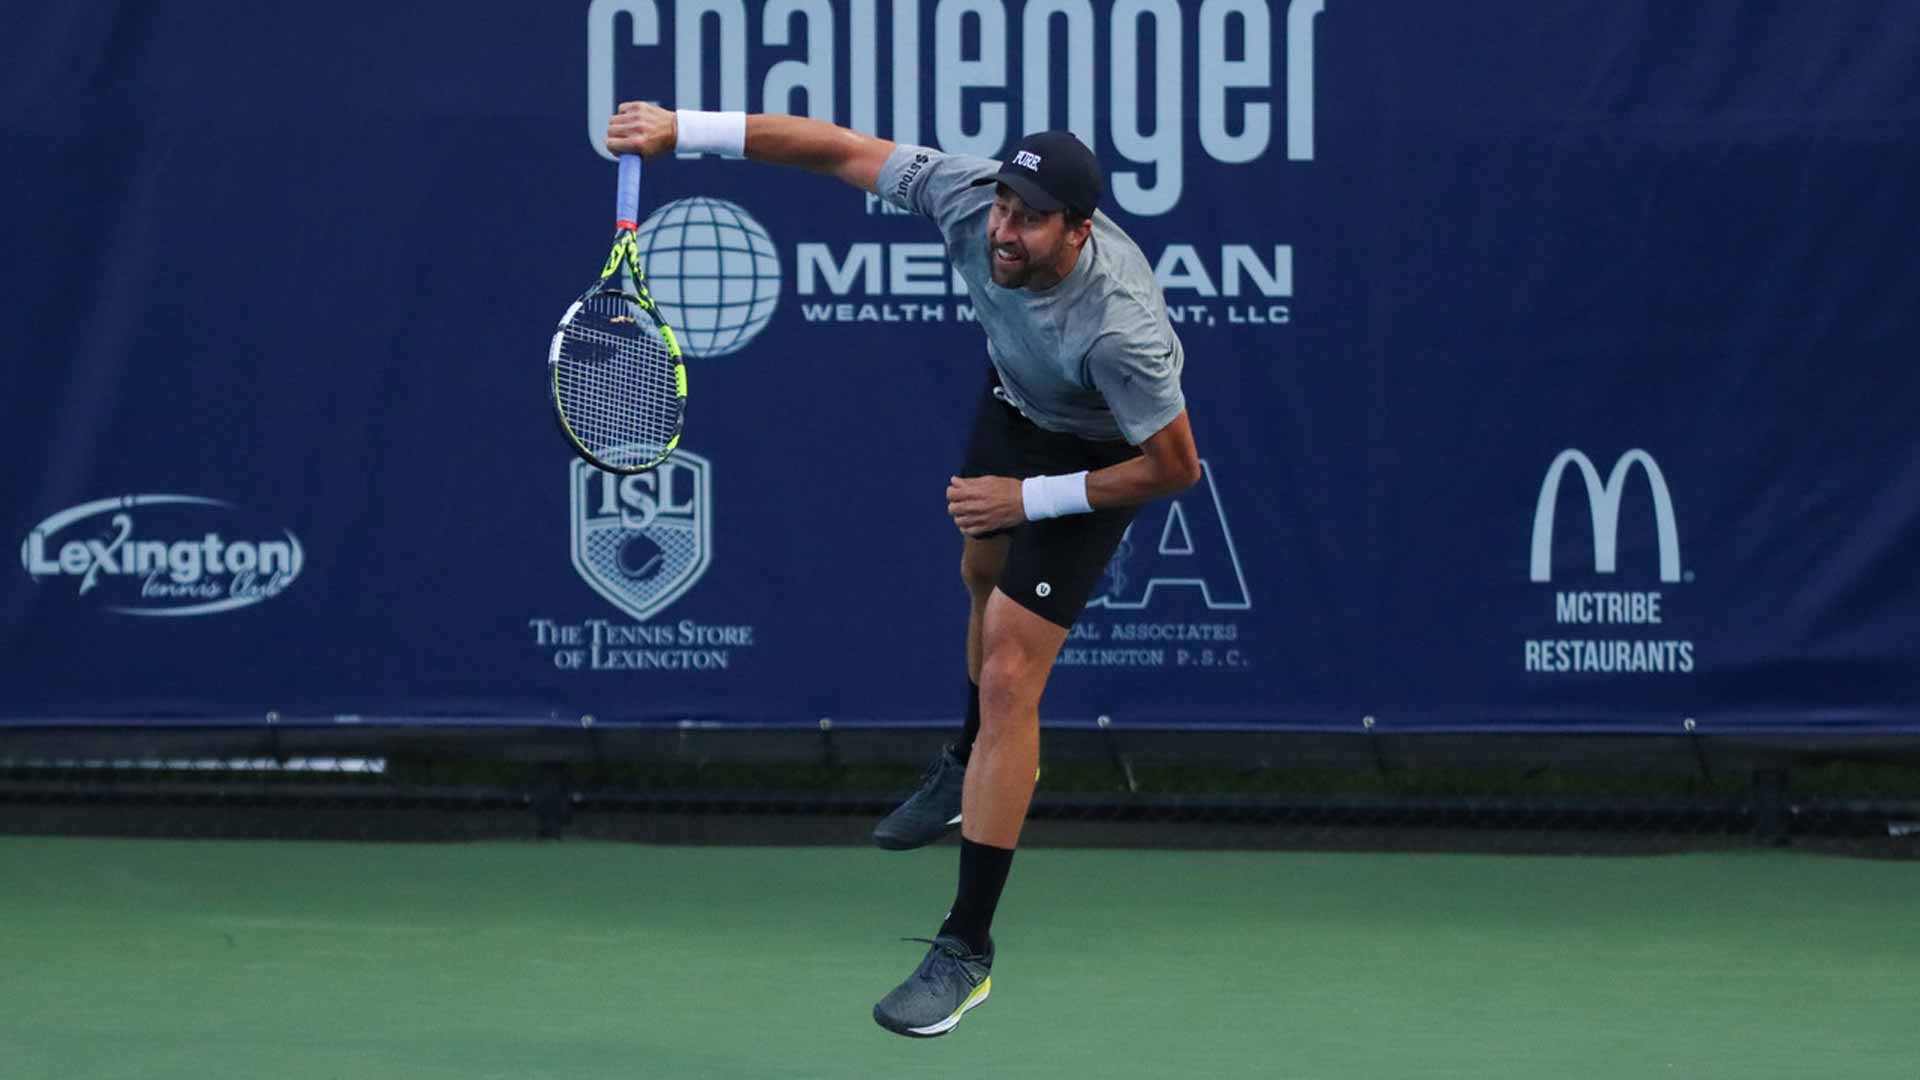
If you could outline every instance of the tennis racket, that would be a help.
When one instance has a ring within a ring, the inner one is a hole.
[[[595,467],[616,474],[639,474],[662,464],[678,446],[687,398],[687,383],[680,345],[648,292],[637,252],[637,224],[642,158],[631,154],[620,155],[616,233],[611,251],[597,281],[569,306],[552,337],[549,353],[551,399],[562,430],[575,452]]]

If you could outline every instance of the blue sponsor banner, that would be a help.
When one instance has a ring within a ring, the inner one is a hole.
[[[1910,732],[1920,727],[1919,271],[1902,237],[1920,227],[1920,13],[1892,5],[1363,3],[1358,0],[809,0],[596,0],[579,5],[344,6],[295,18],[263,5],[55,5],[16,14],[6,37],[0,145],[9,164],[0,518],[20,557],[0,579],[0,722],[451,719],[551,723],[951,723],[962,703],[966,601],[942,492],[959,461],[986,360],[972,308],[932,225],[828,179],[747,162],[671,157],[648,166],[639,249],[687,352],[691,394],[684,449],[655,473],[619,479],[579,465],[553,429],[544,392],[547,335],[606,254],[615,174],[598,137],[617,100],[804,113],[898,140],[993,156],[1028,129],[1071,127],[1106,166],[1110,212],[1152,260],[1188,355],[1184,386],[1205,470],[1199,485],[1143,509],[1063,650],[1042,711],[1050,723],[1333,730]]]

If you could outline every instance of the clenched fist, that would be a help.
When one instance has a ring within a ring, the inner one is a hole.
[[[973,537],[984,537],[999,531],[1012,528],[1026,521],[1021,480],[1005,477],[992,476],[971,478],[951,477],[947,493],[949,515],[963,534]]]
[[[650,158],[673,150],[677,144],[678,130],[675,112],[646,102],[627,102],[621,104],[609,120],[606,141],[608,150],[616,154],[633,153]]]

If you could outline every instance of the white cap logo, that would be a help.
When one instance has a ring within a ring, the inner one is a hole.
[[[1046,582],[1041,582],[1036,585],[1035,593],[1040,597],[1043,598],[1050,596],[1052,590],[1050,584]]]
[[[1012,160],[1013,164],[1037,172],[1042,160],[1040,156],[1029,151],[1022,150],[1015,153]]]

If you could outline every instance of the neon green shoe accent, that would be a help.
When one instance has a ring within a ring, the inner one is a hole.
[[[939,1035],[951,1030],[967,1012],[984,1001],[989,995],[991,983],[991,976],[981,982],[951,1014],[940,1022],[925,1027],[908,1029],[912,1034],[924,1036]]]

